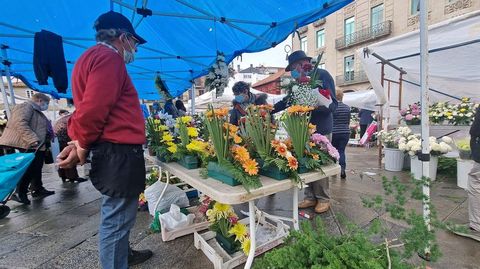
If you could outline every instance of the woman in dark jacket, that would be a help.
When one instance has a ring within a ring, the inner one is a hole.
[[[72,114],[71,114],[66,110],[60,110],[59,112],[60,118],[55,122],[54,129],[55,134],[58,139],[59,144],[60,152],[64,149],[71,140],[68,135],[67,129],[67,125],[68,121]],[[71,182],[82,182],[86,181],[86,179],[79,177],[76,166],[71,168],[58,168],[58,174],[64,183],[68,180]]]
[[[246,108],[251,104],[259,105],[263,105],[267,104],[267,94],[254,94],[250,92],[250,86],[248,83],[241,81],[234,83],[232,90],[235,98],[232,102],[233,108],[230,112],[230,123],[238,126],[241,118],[246,115]]]

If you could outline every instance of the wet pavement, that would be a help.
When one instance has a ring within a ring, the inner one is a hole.
[[[13,210],[7,218],[0,220],[0,268],[99,268],[97,249],[97,235],[99,220],[100,195],[89,182],[77,183],[62,183],[51,165],[46,165],[44,169],[44,187],[57,191],[54,195],[41,199],[33,199],[31,206],[23,206],[11,200],[8,204]],[[404,182],[408,182],[408,172],[393,173],[378,169],[377,149],[347,148],[347,180],[332,179],[330,183],[332,195],[332,210],[320,216],[331,233],[340,233],[344,230],[337,217],[341,214],[361,226],[365,226],[377,216],[375,212],[362,206],[361,197],[383,193],[381,182],[382,175],[399,177]],[[212,264],[200,250],[194,248],[192,234],[169,242],[162,242],[160,234],[151,234],[148,229],[152,219],[147,212],[139,212],[136,224],[131,234],[131,243],[135,249],[150,248],[155,254],[148,262],[133,268],[213,268]],[[480,242],[460,237],[447,232],[439,231],[437,237],[443,255],[438,262],[429,265],[433,268],[454,269],[461,268],[480,268]],[[431,190],[432,200],[437,209],[440,220],[463,224],[467,223],[468,218],[467,213],[466,192],[456,186],[456,180],[438,177]],[[286,191],[261,199],[256,203],[259,208],[271,214],[291,217],[292,192]],[[389,237],[396,238],[403,225],[382,215],[381,218],[392,227]],[[407,207],[421,209],[421,205],[416,201],[409,201]],[[247,210],[247,205],[235,207],[238,214],[240,209]],[[309,215],[315,215],[312,210]]]

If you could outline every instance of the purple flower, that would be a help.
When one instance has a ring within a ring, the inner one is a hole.
[[[316,144],[325,144],[330,143],[327,137],[324,136],[320,134],[316,133],[311,136],[311,141],[315,143]]]

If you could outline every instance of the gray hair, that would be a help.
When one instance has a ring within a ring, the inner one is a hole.
[[[125,32],[119,29],[101,29],[96,32],[96,36],[95,37],[97,42],[101,42],[110,43],[117,39],[121,34]]]

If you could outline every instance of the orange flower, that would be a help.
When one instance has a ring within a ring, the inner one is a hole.
[[[312,134],[316,132],[316,125],[309,123],[309,128],[308,126],[310,133],[311,134]]]
[[[241,143],[242,142],[242,138],[239,136],[235,134],[234,136],[233,134],[234,143],[237,144]]]
[[[319,155],[317,154],[312,154],[312,158],[315,160],[319,160]]]
[[[313,142],[309,142],[309,146],[313,148],[315,145],[315,143]]]
[[[232,147],[232,152],[233,150],[235,160],[237,160],[243,163],[247,160],[250,159],[250,156],[248,151],[245,147],[236,145]]]
[[[298,167],[298,163],[296,158],[292,156],[287,159],[288,160],[288,164],[289,168],[293,170],[297,170]]]
[[[215,115],[219,117],[225,117],[227,116],[229,111],[228,112],[228,108],[224,107],[225,108],[215,109],[214,111]]]
[[[267,105],[259,105],[258,108],[262,110],[266,110],[270,111],[273,110],[273,106],[269,104],[265,104]]]
[[[291,149],[293,147],[292,142],[290,138],[289,138],[284,141],[284,142],[288,149]]]
[[[287,156],[286,155],[288,151],[286,145],[282,143],[281,143],[276,147],[276,151],[280,154],[279,155],[283,156]]]
[[[247,173],[252,176],[253,175],[257,175],[258,173],[258,165],[256,161],[252,159],[248,159],[242,165],[246,173]]]
[[[278,140],[273,140],[272,139],[271,144],[273,147],[277,147],[280,143],[280,141]]]

